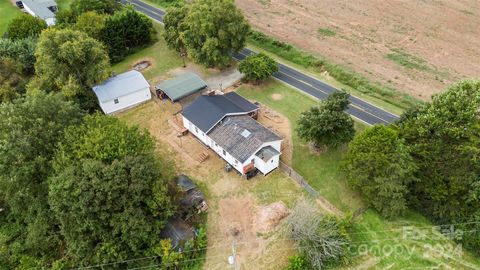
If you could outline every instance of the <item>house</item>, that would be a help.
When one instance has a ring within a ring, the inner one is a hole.
[[[93,87],[93,91],[95,92],[101,108],[105,114],[109,114],[127,109],[138,105],[151,99],[150,85],[139,71],[132,70],[112,77],[107,80],[102,84]]]
[[[254,119],[257,115],[259,107],[251,103],[234,92],[231,92],[224,95],[206,96],[201,96],[183,110],[182,114],[184,127],[186,128],[202,142],[213,150],[229,164],[241,174],[246,175],[256,169],[265,175],[279,166],[279,159],[281,152],[281,146],[282,138],[270,130],[259,123]]]
[[[191,95],[204,89],[208,86],[199,76],[194,73],[188,72],[172,79],[164,82],[156,86],[156,90],[157,96],[161,99],[169,98],[173,103],[187,96]]]
[[[27,13],[33,16],[38,17],[45,21],[49,27],[50,26],[55,25],[56,20],[55,17],[55,12],[58,10],[56,2],[53,0],[22,0],[23,7]]]

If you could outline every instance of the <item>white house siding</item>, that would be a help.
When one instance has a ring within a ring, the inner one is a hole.
[[[46,18],[45,21],[46,22],[48,26],[52,26],[55,25],[56,21],[56,19],[54,18]]]
[[[198,128],[186,118],[182,115],[184,127],[206,145],[208,146],[222,158],[226,161],[241,174],[243,175],[243,168],[247,166],[254,160],[254,164],[256,168],[260,170],[263,174],[267,174],[279,166],[279,156],[274,157],[266,163],[261,159],[255,156],[254,154],[250,157],[242,164],[227,152],[224,153],[224,149],[215,143],[209,136],[205,134]],[[281,140],[276,141],[263,144],[255,153],[257,152],[264,147],[271,146],[275,149],[280,152],[281,150]]]
[[[31,15],[31,16],[38,17],[36,13],[27,5],[24,3],[23,3],[25,11]],[[47,26],[51,26],[55,25],[56,21],[55,17],[50,17],[52,18],[45,18],[44,21],[46,22]]]
[[[115,100],[110,100],[106,102],[99,102],[101,107],[105,114],[109,114],[132,107],[139,104],[151,99],[151,94],[148,87],[143,89],[125,96],[117,97],[119,103],[115,104]]]
[[[36,17],[36,15],[28,6],[24,4],[24,7],[25,11],[28,11],[26,12],[33,16]]]

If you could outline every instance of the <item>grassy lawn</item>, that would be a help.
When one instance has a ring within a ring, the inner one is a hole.
[[[352,234],[353,247],[352,252],[356,258],[354,263],[347,268],[353,267],[403,269],[410,267],[436,267],[449,266],[455,269],[468,268],[473,264],[475,268],[480,266],[480,260],[473,257],[466,253],[460,255],[456,254],[454,260],[450,256],[450,249],[456,247],[453,242],[439,235],[432,230],[432,224],[422,216],[412,211],[408,212],[404,217],[400,217],[394,220],[385,220],[374,211],[368,209],[355,223]],[[293,133],[293,167],[318,191],[334,205],[345,212],[353,212],[364,205],[359,194],[349,188],[340,169],[341,160],[346,151],[346,147],[317,155],[311,154],[306,144]],[[293,129],[301,113],[316,103],[314,99],[281,83],[271,80],[261,87],[244,85],[237,92],[249,99],[258,101],[274,109],[289,118]],[[416,230],[427,230],[420,239],[405,238],[403,230],[406,226],[410,226]],[[357,131],[365,130],[366,126],[356,122]],[[272,98],[273,93],[283,95],[281,100]],[[430,246],[435,247],[433,251],[429,251]],[[395,248],[394,253],[390,252],[391,247]]]
[[[11,20],[21,13],[20,9],[13,5],[11,3],[9,0],[0,0],[0,37],[5,32],[8,25]]]
[[[169,50],[162,36],[164,30],[162,25],[154,22],[154,26],[157,31],[157,37],[158,41],[152,45],[133,54],[128,56],[122,61],[112,66],[112,70],[118,73],[124,72],[132,68],[132,65],[141,60],[146,59],[150,60],[154,64],[143,73],[148,80],[150,80],[171,70],[178,67],[181,67],[183,63],[181,57],[173,51]]]

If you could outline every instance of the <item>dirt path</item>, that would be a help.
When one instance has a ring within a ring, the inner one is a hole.
[[[480,29],[480,1],[472,0],[428,1],[394,1],[372,0],[357,1],[315,0],[236,0],[237,6],[242,9],[253,26],[270,35],[350,68],[368,77],[373,81],[377,81],[426,100],[433,94],[442,90],[449,84],[461,78],[476,78],[480,72]],[[400,61],[411,62],[420,66],[407,68],[386,57],[396,50],[406,54],[396,54]]]

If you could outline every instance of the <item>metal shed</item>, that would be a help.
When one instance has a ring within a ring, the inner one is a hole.
[[[170,80],[164,82],[156,86],[156,90],[158,97],[162,99],[167,98],[174,102],[175,102],[185,97],[195,93],[206,88],[207,84],[197,75],[194,73],[189,72],[176,77]]]

